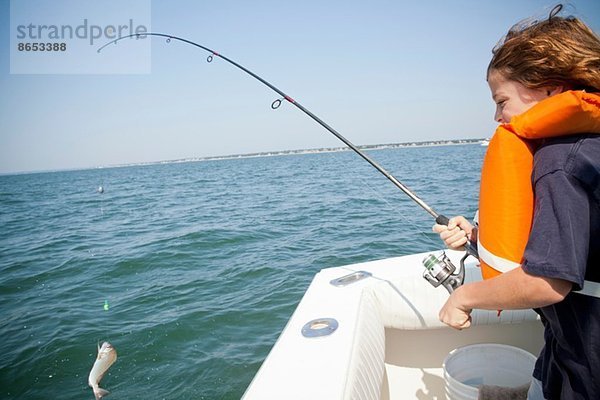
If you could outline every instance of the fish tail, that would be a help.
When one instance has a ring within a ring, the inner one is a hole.
[[[97,400],[101,400],[101,399],[109,394],[109,391],[106,390],[99,387],[95,389],[94,390],[95,399]]]

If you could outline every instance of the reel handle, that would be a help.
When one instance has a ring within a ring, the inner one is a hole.
[[[464,246],[467,254],[472,256],[478,259],[479,258],[477,249],[468,239]],[[449,218],[441,214],[437,216],[435,220],[437,224],[443,225],[447,226],[449,222]]]

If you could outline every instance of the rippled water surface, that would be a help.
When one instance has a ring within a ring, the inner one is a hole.
[[[339,152],[46,173],[0,176],[0,399],[94,399],[86,380],[96,356],[97,343],[108,339],[118,350],[118,359],[100,385],[110,391],[112,399],[239,399],[288,320],[315,273],[324,268],[430,250],[442,246],[431,230],[432,218],[359,157],[350,152]],[[476,208],[480,166],[485,148],[477,145],[372,150],[369,154],[440,213],[472,215]]]

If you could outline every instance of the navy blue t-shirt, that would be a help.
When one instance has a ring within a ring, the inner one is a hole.
[[[573,291],[561,302],[536,310],[540,314],[545,327],[545,344],[538,359],[533,376],[542,381],[545,398],[549,400],[560,399],[600,399],[600,298],[579,294],[575,291],[584,285],[584,280],[600,282],[600,135],[584,135],[543,140],[535,154],[532,178],[535,194],[535,208],[532,229],[524,256],[523,270],[533,275],[563,279],[573,283]]]

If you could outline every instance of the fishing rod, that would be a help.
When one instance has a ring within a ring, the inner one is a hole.
[[[207,57],[207,62],[212,62],[215,57],[219,57],[262,83],[281,96],[281,98],[275,100],[271,105],[271,109],[277,109],[281,104],[284,99],[295,106],[331,133],[371,165],[402,191],[411,199],[432,216],[439,225],[448,225],[449,221],[448,217],[438,213],[401,182],[342,135],[294,99],[272,84],[243,66],[221,54],[209,48],[187,39],[168,34],[152,32],[146,33],[137,33],[119,37],[101,46],[97,51],[99,53],[105,48],[122,40],[134,37],[138,39],[149,36],[165,37],[168,44],[172,40],[176,40],[197,47],[211,54]],[[478,252],[468,239],[465,245],[466,253],[465,258],[470,254],[478,259]],[[424,263],[428,271],[433,272],[433,267],[428,267],[425,259]],[[454,275],[452,270],[446,278]],[[439,260],[441,264],[448,264],[445,261]],[[442,267],[447,273],[449,268]],[[430,261],[428,265],[432,265]],[[446,286],[449,291],[451,290]]]

